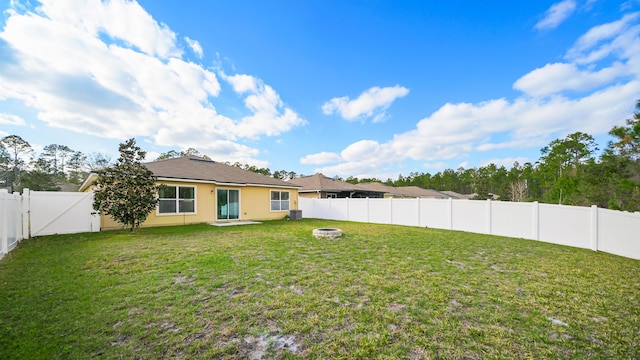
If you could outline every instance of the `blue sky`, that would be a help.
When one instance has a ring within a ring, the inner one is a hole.
[[[491,163],[508,166],[538,159],[543,145],[577,131],[590,133],[603,149],[609,140],[607,132],[630,117],[640,96],[640,0],[488,1],[251,1],[239,0],[182,2],[150,0],[0,1],[0,136],[16,133],[38,150],[49,144],[64,144],[78,151],[109,153],[117,159],[117,145],[133,136],[152,161],[159,153],[193,147],[216,160],[246,163],[308,175],[319,172],[329,176],[395,178],[400,174],[478,167]]]

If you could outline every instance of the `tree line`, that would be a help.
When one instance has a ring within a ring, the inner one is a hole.
[[[65,145],[55,144],[46,145],[38,155],[29,142],[17,135],[9,135],[0,139],[0,187],[7,187],[15,191],[21,192],[24,188],[41,191],[59,191],[62,187],[77,188],[87,176],[89,172],[104,168],[112,162],[109,155],[98,153],[85,154],[80,151],[76,151]]]

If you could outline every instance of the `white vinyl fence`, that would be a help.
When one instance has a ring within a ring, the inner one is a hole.
[[[0,259],[7,253],[15,248],[19,241],[23,239],[22,216],[22,198],[19,193],[10,194],[6,189],[0,189]]]
[[[100,216],[92,213],[93,193],[31,191],[25,188],[22,194],[15,193],[10,194],[5,190],[0,190],[0,259],[10,251],[24,238],[55,234],[64,234],[84,232],[95,232],[100,231]]]
[[[304,218],[314,218],[447,229],[535,240],[605,252],[640,260],[640,213],[632,213],[602,209],[595,206],[587,207],[531,203],[442,199],[316,199],[299,198],[299,208]]]

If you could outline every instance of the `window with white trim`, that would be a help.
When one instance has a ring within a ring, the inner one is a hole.
[[[290,207],[289,206],[289,191],[271,191],[271,203],[270,207],[271,211],[288,211]]]
[[[159,203],[158,210],[159,214],[174,214],[195,213],[195,187],[189,186],[163,186],[159,191]]]

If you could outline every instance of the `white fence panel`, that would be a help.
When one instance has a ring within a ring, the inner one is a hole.
[[[485,201],[452,200],[452,230],[458,230],[479,233],[489,233],[489,226],[490,222],[488,210],[489,202]]]
[[[92,193],[50,192],[44,192],[38,191],[30,192],[26,189],[25,196],[29,199],[30,205],[30,214],[31,236],[39,236],[55,234],[64,234],[86,232],[99,231],[99,215],[92,215],[93,210],[92,205]]]
[[[532,220],[535,215],[536,207],[537,203],[526,203],[494,201],[491,204],[491,234],[510,237],[521,238],[535,239],[534,221]]]
[[[640,260],[640,213],[631,213],[616,211],[605,209],[598,209],[597,219],[598,223],[597,228],[597,242],[599,250],[618,255],[629,257]]]
[[[303,217],[313,217],[334,220],[347,220],[349,212],[349,199],[344,198],[338,199],[321,199],[324,201],[316,202],[317,199],[310,199],[300,198],[300,209],[303,210]],[[312,203],[314,206],[307,206]]]
[[[303,217],[314,218],[319,218],[316,214],[315,208],[317,203],[309,199],[298,196],[298,209],[302,211],[303,208],[305,210],[304,211],[302,215]]]
[[[16,247],[19,241],[23,239],[22,228],[22,208],[22,197],[17,193],[10,194],[7,190],[3,189],[0,192],[0,258],[1,258]]]
[[[539,204],[539,240],[552,243],[583,248],[591,248],[591,208],[583,207],[561,205],[543,204]]]
[[[384,224],[392,224],[392,216],[391,199],[369,199],[369,207],[370,205],[369,214],[369,222],[373,223]]]
[[[420,218],[419,226],[424,227],[443,229],[451,229],[450,217],[452,200],[430,199],[420,199]]]
[[[329,204],[327,202],[323,202],[313,201],[316,199],[311,199],[299,197],[298,201],[299,203],[299,209],[303,210],[302,217],[313,218],[326,218],[327,215],[323,213],[323,207],[328,208]]]
[[[348,204],[348,214],[347,219],[350,219],[350,221],[363,222],[368,222],[368,199],[349,199]]]
[[[410,226],[419,226],[420,210],[420,204],[419,199],[390,199],[391,207],[391,212],[392,224]]]

